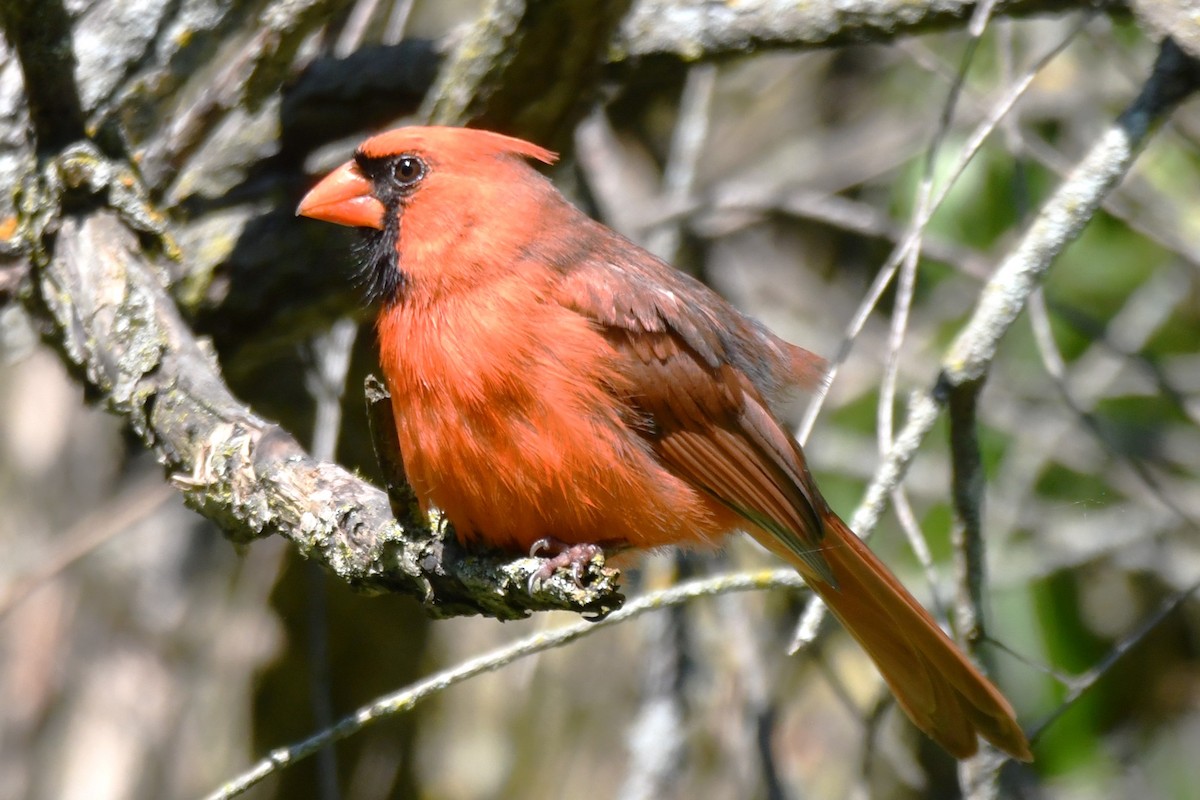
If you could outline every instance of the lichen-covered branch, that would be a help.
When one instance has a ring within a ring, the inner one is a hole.
[[[244,407],[225,387],[215,357],[193,336],[166,291],[164,274],[147,254],[158,246],[152,231],[104,197],[115,187],[137,186],[133,175],[86,145],[76,145],[51,162],[23,190],[22,205],[39,213],[23,218],[24,233],[37,270],[24,296],[26,303],[48,325],[45,334],[89,388],[156,453],[190,506],[217,523],[235,540],[278,533],[352,585],[371,591],[401,591],[419,596],[434,615],[483,614],[505,619],[522,617],[535,610],[563,608],[600,616],[621,604],[614,570],[594,561],[582,588],[568,577],[556,576],[531,596],[526,587],[540,561],[461,552],[436,518],[429,524],[401,526],[394,521],[386,494],[337,465],[313,460],[287,432]],[[69,196],[73,210],[63,214],[63,200]],[[119,205],[136,206],[136,194]]]
[[[898,36],[926,33],[962,26],[975,14],[976,0],[930,0],[916,3],[903,0],[852,0],[840,2],[797,3],[792,0],[757,0],[734,3],[693,2],[689,0],[639,0],[623,22],[613,46],[612,59],[665,55],[688,60],[710,59],[769,49],[819,47],[875,41],[892,41]],[[1000,0],[992,11],[993,16],[1022,16],[1078,10],[1081,4],[1064,0]]]

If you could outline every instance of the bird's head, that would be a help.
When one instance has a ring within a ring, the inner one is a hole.
[[[524,159],[553,163],[556,154],[523,140],[487,131],[449,127],[406,127],[379,134],[362,143],[351,160],[335,169],[303,197],[296,214],[368,231],[363,276],[371,299],[393,300],[408,279],[435,267],[442,278],[453,278],[453,265],[479,262],[479,258],[469,250],[485,243],[501,253],[522,219],[536,218],[536,209],[544,205],[549,185],[540,179]],[[451,259],[448,248],[468,249]]]

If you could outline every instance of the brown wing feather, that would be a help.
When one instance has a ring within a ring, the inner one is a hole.
[[[823,358],[781,339],[759,323],[747,317],[706,286],[568,206],[561,213],[571,214],[570,221],[547,219],[544,233],[529,246],[537,251],[528,255],[559,268],[558,300],[594,320],[600,326],[635,333],[670,333],[670,339],[653,339],[647,347],[679,347],[712,370],[727,364],[746,376],[769,406],[793,388],[811,389],[818,385],[826,372]],[[661,351],[658,359],[663,362],[670,353]]]
[[[625,356],[622,367],[639,393],[627,399],[650,424],[641,430],[663,464],[680,477],[703,490],[755,526],[770,532],[781,544],[811,567],[813,574],[832,584],[836,583],[821,552],[823,500],[817,492],[800,453],[766,411],[756,389],[730,367],[709,368],[674,334],[609,330],[608,339]]]
[[[618,353],[619,367],[635,390],[625,400],[640,423],[635,429],[648,441],[663,465],[751,523],[772,533],[782,545],[809,566],[815,576],[833,584],[834,578],[820,550],[824,503],[807,470],[802,452],[768,412],[768,403],[797,381],[809,379],[803,370],[820,363],[818,358],[775,337],[698,282],[592,223],[581,223],[569,252],[538,254],[564,265],[556,299],[591,319]],[[541,246],[553,248],[555,239]]]

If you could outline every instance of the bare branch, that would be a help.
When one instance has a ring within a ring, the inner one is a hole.
[[[470,121],[482,127],[502,128],[519,135],[532,136],[555,147],[568,143],[571,131],[590,105],[608,42],[629,5],[629,0],[591,0],[569,3],[525,2],[521,0],[491,0],[486,10],[445,65],[420,112],[423,118],[441,124],[464,124]]]
[[[1160,625],[1162,621],[1200,590],[1200,583],[1194,583],[1165,599],[1158,608],[1111,648],[1105,657],[1085,672],[1073,678],[1063,678],[1068,687],[1068,695],[1052,714],[1035,726],[1030,733],[1030,740],[1034,741],[1055,721],[1065,713],[1088,691],[1113,668],[1116,663],[1139,644]]]
[[[1059,252],[1083,230],[1105,197],[1128,170],[1153,129],[1196,88],[1200,78],[1200,67],[1168,40],[1163,44],[1153,72],[1136,100],[1102,136],[1046,204],[1012,254],[1007,257],[988,284],[970,321],[956,338],[945,358],[941,382],[948,388],[983,379],[994,356],[998,344],[1024,306],[1027,299]]]
[[[834,3],[798,3],[787,0],[762,0],[734,3],[698,3],[685,0],[639,0],[622,24],[613,48],[613,59],[666,55],[692,60],[745,54],[759,50],[805,47],[821,47],[870,41],[891,41],[900,36],[960,27],[975,14],[977,3],[972,0],[932,0],[920,4],[898,0],[856,0]],[[995,3],[994,15],[1016,16],[1079,10],[1079,3],[1060,0],[1009,0]]]
[[[525,588],[540,561],[461,552],[439,519],[403,528],[393,521],[385,494],[334,464],[312,460],[288,433],[242,406],[224,385],[214,356],[192,335],[166,292],[164,280],[121,215],[105,207],[58,217],[64,192],[112,192],[113,187],[138,185],[131,172],[103,160],[90,146],[77,145],[47,165],[39,182],[27,185],[23,201],[41,214],[24,220],[27,240],[39,269],[27,305],[51,324],[48,336],[95,394],[156,452],[190,506],[222,526],[231,538],[245,540],[277,532],[353,586],[373,591],[399,591],[417,595],[434,615],[483,614],[509,619],[552,607],[601,615],[620,604],[615,571],[594,562],[587,589],[564,576],[550,580],[532,597]]]
[[[806,441],[819,413],[828,389],[871,313],[909,252],[922,242],[924,229],[932,216],[946,200],[952,188],[991,134],[1031,84],[1038,73],[1065,48],[1078,31],[1079,26],[1075,26],[1032,67],[1021,80],[1015,82],[982,122],[972,132],[939,192],[925,204],[923,212],[915,216],[906,234],[899,242],[883,265],[847,327],[843,342],[835,358],[831,360],[828,380],[815,394],[800,425],[798,436],[801,442]]]

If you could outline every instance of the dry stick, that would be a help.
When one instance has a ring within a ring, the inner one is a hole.
[[[1029,303],[1030,321],[1043,365],[1057,387],[1064,402],[1107,451],[1127,466],[1153,498],[1172,511],[1188,526],[1197,527],[1195,521],[1169,497],[1164,489],[1143,463],[1118,447],[1100,427],[1090,412],[1093,400],[1073,395],[1067,380],[1067,371],[1050,331],[1048,312],[1040,287],[1031,297]],[[1107,347],[1116,349],[1129,360],[1136,360],[1136,353],[1155,329],[1169,316],[1175,300],[1185,295],[1178,286],[1181,275],[1174,271],[1165,277],[1158,276],[1137,289],[1108,327],[1119,330],[1121,342],[1105,342]],[[1189,245],[1182,242],[1177,233],[1154,229],[1133,213],[1119,197],[1130,188],[1123,184],[1116,192],[1104,198],[1102,206],[1109,214],[1123,221],[1136,231],[1194,265],[1198,263]],[[1034,143],[1018,127],[1012,114],[1004,119],[1004,132],[1010,152],[1029,155],[1053,172],[1064,174],[1068,168],[1063,159],[1042,143]],[[1057,432],[1047,440],[1044,434],[1032,434],[1041,438],[1040,449],[1046,457],[1055,452],[1055,442],[1063,436]],[[1113,370],[1095,378],[1103,385],[1092,384],[1089,394],[1092,398],[1117,375]],[[1003,74],[1011,75],[1011,44],[1001,49]],[[1035,466],[1024,462],[1017,471],[1032,476],[1039,473]],[[934,62],[929,68],[951,80],[953,76]],[[1011,40],[1011,26],[1005,25],[999,30],[1003,38]],[[999,526],[1001,535],[1013,525],[1012,521]],[[1160,381],[1160,390],[1179,395]],[[1077,361],[1083,364],[1098,344]],[[1145,222],[1160,221],[1152,214]]]
[[[1181,52],[1170,40],[1164,41],[1152,73],[1136,100],[1099,139],[1091,150],[1046,203],[1014,252],[1005,260],[984,289],[974,314],[949,348],[934,396],[944,398],[946,391],[984,379],[993,359],[997,346],[1023,308],[1024,304],[1053,260],[1070,241],[1077,237],[1107,195],[1127,171],[1151,132],[1181,102],[1196,89],[1200,79],[1200,67]]]
[[[670,156],[663,175],[664,192],[663,205],[669,209],[691,205],[697,167],[708,134],[712,100],[716,88],[717,66],[709,63],[694,66],[689,71],[680,103],[679,121],[674,132]],[[775,712],[767,693],[760,653],[743,618],[733,627],[743,635],[733,637],[734,668],[749,689],[744,708],[752,720],[753,748],[769,797],[777,797],[779,772],[771,742]],[[622,799],[662,796],[669,787],[671,776],[666,767],[678,771],[686,743],[681,723],[669,731],[659,731],[658,740],[650,747],[642,746],[635,749],[629,777],[623,786]],[[676,217],[674,221],[653,229],[647,236],[646,248],[671,262],[677,256],[682,234],[682,217]],[[658,775],[647,775],[641,784],[642,794],[629,790],[639,779],[638,767],[657,752],[669,754],[677,763],[660,763]],[[745,607],[734,608],[730,601],[722,610],[729,615],[745,615]],[[682,723],[682,703],[673,696],[675,722]],[[653,725],[648,713],[642,739],[648,739]],[[664,648],[657,658],[667,658],[677,653],[677,648]],[[683,690],[674,687],[674,694]]]
[[[702,597],[712,597],[730,593],[774,589],[802,589],[806,586],[793,569],[782,569],[712,577],[685,583],[631,600],[622,608],[595,622],[579,621],[555,630],[540,632],[469,660],[398,691],[382,696],[341,719],[334,725],[300,742],[277,749],[246,771],[207,796],[205,800],[225,800],[239,795],[277,771],[310,756],[321,748],[346,738],[381,720],[409,711],[420,701],[475,676],[496,670],[528,656],[561,646],[605,628],[625,622],[648,612],[677,606]]]
[[[1150,496],[1189,527],[1200,528],[1200,520],[1196,519],[1170,495],[1144,459],[1133,454],[1105,429],[1095,412],[1100,387],[1109,385],[1117,376],[1116,369],[1098,377],[1099,383],[1091,387],[1086,396],[1077,395],[1068,380],[1067,368],[1053,336],[1043,293],[1039,289],[1030,300],[1030,319],[1036,345],[1044,368],[1054,384],[1063,403],[1106,452],[1119,463],[1125,465]],[[1118,328],[1124,339],[1121,349],[1122,355],[1140,350],[1150,336],[1166,323],[1172,310],[1187,297],[1186,287],[1175,275],[1151,278],[1128,296],[1124,306],[1110,322],[1105,337]],[[1048,456],[1055,451],[1052,440],[1045,451]]]
[[[1149,635],[1170,614],[1200,589],[1199,581],[1167,598],[1152,615],[1143,621],[1112,648],[1104,658],[1085,672],[1073,678],[1060,678],[1068,687],[1068,695],[1050,715],[1031,729],[1029,738],[1034,742],[1054,722],[1065,713],[1089,690],[1125,655]]]
[[[333,57],[341,59],[347,57],[362,45],[373,25],[377,24],[375,17],[381,0],[358,0],[351,9],[341,30],[336,39],[332,48]]]
[[[891,496],[893,512],[902,528],[908,532],[909,543],[924,574],[925,579],[932,589],[929,605],[932,613],[939,618],[944,617],[946,609],[944,601],[937,589],[939,577],[928,542],[921,533],[920,523],[906,491],[894,491]]]
[[[922,222],[913,226],[914,242],[903,258],[899,273],[895,302],[889,333],[887,355],[877,411],[878,428],[877,437],[880,453],[885,453],[893,447],[894,404],[901,352],[906,335],[916,281],[917,268],[922,249],[925,225],[932,216],[931,208],[934,173],[936,162],[958,106],[968,72],[994,4],[992,0],[980,4],[969,28],[969,41],[944,103],[937,128],[926,154],[924,172],[918,191],[914,218]],[[906,492],[901,484],[892,489],[893,506],[901,511],[897,517],[922,569],[931,577],[935,574],[931,553],[921,531],[909,509]],[[943,604],[934,578],[930,583],[934,609],[939,609]]]
[[[956,111],[967,73],[976,53],[984,27],[973,20],[967,47],[943,105],[937,126],[926,152],[922,178],[917,189],[911,234],[911,244],[900,259],[894,305],[890,322],[886,356],[876,412],[877,422],[876,438],[880,454],[885,454],[893,447],[895,400],[901,353],[907,332],[925,228],[932,216],[934,175],[935,166]],[[891,490],[891,498],[903,531],[924,572],[933,579],[929,580],[935,610],[942,607],[931,554],[922,532],[910,510],[907,495],[901,483]],[[984,2],[976,18],[986,23],[992,3]],[[956,175],[946,185],[954,185]]]
[[[1175,253],[1194,266],[1200,266],[1200,248],[1175,226],[1174,230],[1167,228],[1154,212],[1161,205],[1154,202],[1153,198],[1143,196],[1149,187],[1142,186],[1143,192],[1131,191],[1131,186],[1123,185],[1117,191],[1104,198],[1101,206],[1107,214],[1123,222],[1133,230],[1167,250]],[[1028,158],[1062,178],[1069,171],[1071,164],[1046,141],[1030,130],[1016,131],[1006,126],[1006,135],[1010,137],[1014,154]],[[953,80],[951,70],[935,57],[934,52],[914,41],[904,41],[897,45],[921,67],[947,81]],[[979,105],[983,99],[971,96],[972,104]],[[1137,210],[1129,203],[1130,197],[1137,203]]]
[[[943,402],[949,389],[982,380],[998,345],[1048,266],[1064,245],[1077,235],[1107,193],[1128,168],[1153,127],[1196,87],[1196,67],[1168,41],[1164,44],[1153,73],[1137,100],[1102,137],[1046,205],[1013,255],[1008,258],[985,289],[977,310],[946,356],[939,384],[925,402]],[[923,437],[933,419],[925,423],[913,421],[907,426],[918,439]]]
[[[984,551],[982,533],[982,501],[985,483],[977,432],[978,391],[954,393],[949,402],[952,492],[955,515],[951,538],[956,577],[955,619],[959,643],[964,645],[971,656],[975,655],[982,632],[982,617],[984,574]],[[958,763],[959,784],[967,800],[991,800],[999,793],[999,770],[1004,761],[997,747],[985,742],[977,754]],[[972,42],[977,42],[991,12],[992,3],[983,3],[971,23]],[[961,89],[964,71],[960,69],[953,86]]]
[[[951,532],[956,591],[954,607],[954,620],[958,641],[973,658],[983,635],[983,596],[985,581],[984,543],[982,531],[983,502],[985,479],[977,433],[978,403],[982,382],[971,382],[950,393],[948,400],[952,493],[955,514]],[[1004,762],[996,748],[985,741],[978,754],[958,764],[959,783],[967,800],[989,800],[998,794],[999,769]]]
[[[941,189],[929,206],[926,214],[916,217],[905,235],[886,260],[846,328],[839,351],[832,360],[827,381],[816,390],[798,429],[797,437],[802,444],[807,440],[840,365],[845,361],[856,338],[895,274],[900,262],[917,242],[930,217],[939,209],[951,190],[987,139],[1033,82],[1036,77],[1075,37],[1088,17],[1084,16],[1063,38],[1028,70],[1022,80],[1013,85],[967,139],[954,166],[949,172]],[[853,519],[851,527],[862,535],[874,526],[884,506],[880,503],[874,507],[860,506]]]
[[[884,211],[868,203],[834,194],[797,187],[755,193],[739,186],[737,192],[720,192],[705,205],[683,210],[672,210],[671,216],[693,215],[692,227],[700,236],[713,237],[727,235],[760,221],[767,214],[779,214],[805,219],[861,236],[882,239],[895,245],[900,243],[907,232]],[[929,259],[947,263],[965,275],[983,281],[990,275],[990,261],[980,252],[969,247],[927,235],[923,249]]]
[[[385,26],[381,42],[386,45],[394,45],[403,40],[408,21],[414,4],[414,0],[394,0],[392,7]]]

